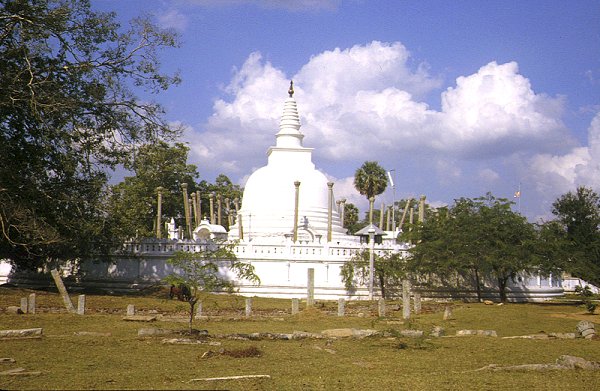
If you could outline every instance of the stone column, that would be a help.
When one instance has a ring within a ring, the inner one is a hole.
[[[239,239],[242,240],[244,239],[243,224],[242,214],[238,214],[237,222],[238,226],[238,231]]]
[[[214,207],[214,201],[215,193],[213,192],[212,191],[209,195],[210,216],[210,220],[209,218],[211,224],[215,224]]]
[[[332,240],[332,219],[333,197],[333,188],[334,184],[333,182],[329,182],[327,183],[328,189],[328,223],[327,238],[327,242],[331,242]]]
[[[191,198],[192,202],[191,201],[193,213],[195,226],[197,227],[200,223],[199,216],[199,212],[197,207],[196,192],[192,192],[191,194]]]
[[[369,200],[369,224],[372,224],[373,222],[373,213],[374,201],[374,197],[370,197]]]
[[[191,220],[190,216],[190,212],[188,194],[188,184],[186,183],[182,183],[181,186],[183,193],[184,211],[188,238],[192,238]]]
[[[294,244],[298,239],[298,234],[299,202],[299,193],[300,181],[296,181],[294,182],[295,190],[295,196],[294,217],[293,239]]]
[[[162,231],[161,233],[162,225],[161,219],[162,211],[162,192],[164,188],[160,186],[156,188],[157,194],[157,210],[156,231],[156,235],[157,239],[161,239],[162,237]]]
[[[310,306],[309,307],[314,305],[314,268],[308,268],[307,277],[308,280],[307,285],[307,306]]]
[[[345,224],[345,206],[346,200],[347,199],[343,198],[339,201],[341,201],[341,222],[343,228]]]
[[[292,305],[291,314],[294,315],[298,313],[299,311],[299,299],[297,298],[292,298]]]
[[[421,313],[421,295],[419,292],[415,292],[413,297],[414,299],[414,312],[417,316],[418,315]]]
[[[135,306],[132,304],[128,304],[126,312],[127,316],[134,316],[135,314]]]
[[[222,225],[222,198],[221,194],[217,194],[216,196],[217,204],[217,223],[218,225]]]
[[[402,284],[403,312],[403,319],[410,319],[410,282],[407,280],[403,280]]]
[[[196,304],[196,310],[195,319],[201,319],[203,314],[203,306],[201,301],[198,301]]]
[[[20,300],[20,309],[22,313],[26,314],[29,312],[28,309],[28,298],[26,297],[22,297]]]
[[[246,298],[245,301],[245,315],[246,317],[250,317],[252,314],[252,298]]]
[[[28,298],[28,309],[29,313],[34,314],[36,313],[36,295],[35,293],[31,293]]]
[[[200,191],[196,191],[196,199],[198,214],[199,222],[198,220],[198,225],[199,225],[202,218],[201,200]]]
[[[391,209],[389,206],[386,211],[386,231],[390,231],[390,219]]]
[[[385,300],[382,298],[380,298],[378,302],[378,316],[381,317],[385,317],[386,313],[386,309]]]
[[[383,229],[384,216],[385,210],[385,204],[383,203],[382,202],[380,211],[379,228],[382,229]]]
[[[345,299],[343,298],[339,298],[338,301],[338,317],[342,317],[345,316]]]
[[[86,296],[84,295],[79,295],[78,298],[78,303],[77,314],[80,315],[84,315],[85,313],[85,308]]]
[[[230,200],[229,198],[226,198],[224,199],[225,203],[225,211],[227,216],[227,220],[228,226],[229,228],[232,224],[233,226],[233,216],[231,212],[230,204]]]
[[[426,198],[425,195],[421,195],[419,202],[419,211],[418,215],[419,221],[420,223],[424,223],[425,217],[425,202]]]

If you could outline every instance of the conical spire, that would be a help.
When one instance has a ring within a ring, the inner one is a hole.
[[[299,130],[301,126],[296,102],[293,96],[294,93],[293,84],[292,80],[288,91],[289,97],[285,100],[284,105],[283,113],[281,118],[279,127],[280,129],[276,136],[277,136],[276,146],[282,148],[295,148],[302,147],[302,140],[304,136]]]

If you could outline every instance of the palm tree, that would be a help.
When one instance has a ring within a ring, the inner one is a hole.
[[[369,223],[372,224],[373,209],[374,197],[384,192],[387,185],[386,171],[375,161],[365,161],[361,167],[357,169],[355,173],[354,184],[355,187],[360,194],[366,196],[370,203],[369,210]]]

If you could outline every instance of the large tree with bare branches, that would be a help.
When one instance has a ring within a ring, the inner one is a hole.
[[[102,224],[104,217],[102,196],[107,180],[107,170],[132,158],[136,145],[176,136],[179,132],[166,125],[161,107],[151,102],[151,96],[178,82],[178,77],[165,75],[160,72],[157,53],[161,48],[177,46],[176,37],[171,33],[160,30],[146,18],[135,19],[125,28],[117,24],[114,13],[93,12],[88,0],[0,0],[0,258],[10,258],[21,266],[43,261],[79,258],[88,253],[104,236],[109,237]],[[135,95],[143,91],[145,95],[143,101]]]

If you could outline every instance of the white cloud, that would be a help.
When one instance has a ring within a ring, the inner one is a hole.
[[[159,26],[166,29],[173,29],[180,32],[184,31],[187,27],[189,23],[188,17],[179,11],[175,9],[169,9],[169,10],[162,12],[156,16],[158,21]]]
[[[489,161],[508,163],[517,156],[526,157],[536,155],[528,164],[547,179],[546,186],[565,186],[577,179],[592,178],[597,172],[592,169],[591,149],[573,149],[572,153],[560,156],[575,145],[561,118],[565,104],[564,97],[551,97],[534,91],[529,80],[520,73],[516,62],[501,64],[491,62],[472,74],[456,78],[456,84],[441,91],[442,84],[439,77],[431,75],[426,64],[414,65],[409,51],[400,43],[384,43],[375,41],[368,44],[326,51],[310,58],[295,75],[288,75],[263,58],[259,52],[252,53],[241,67],[234,69],[232,79],[224,89],[224,96],[214,102],[213,112],[201,129],[186,134],[192,148],[192,157],[202,169],[243,176],[266,163],[266,149],[273,145],[290,78],[294,81],[305,146],[314,148],[315,160],[328,162],[338,167],[358,167],[364,160],[372,160],[396,162],[401,156],[430,157],[426,162],[438,181],[447,186],[463,183],[467,178],[466,162]],[[503,168],[491,166],[474,174],[487,186],[498,182]],[[343,196],[362,206],[362,197],[354,195],[350,180],[346,178],[347,183],[336,182],[336,197]],[[432,109],[426,102],[426,97],[439,90],[441,101],[441,110]],[[353,175],[346,170],[337,172],[338,176]]]
[[[529,178],[536,183],[537,190],[541,193],[549,193],[553,195],[558,195],[574,189],[578,186],[586,186],[596,188],[600,188],[600,112],[593,119],[588,130],[588,147],[575,147],[568,153],[563,155],[537,154],[530,159],[529,166]]]

